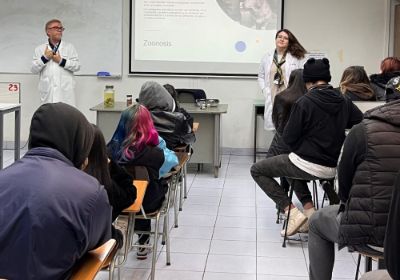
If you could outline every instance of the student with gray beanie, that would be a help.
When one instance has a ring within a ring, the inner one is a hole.
[[[303,203],[304,214],[293,205],[285,192],[274,178],[279,177],[287,177],[290,183],[292,179],[314,180],[319,179],[331,179],[335,177],[337,163],[342,145],[345,138],[345,130],[360,122],[363,116],[360,110],[349,100],[343,97],[341,93],[328,84],[331,80],[329,60],[325,58],[321,59],[310,58],[304,65],[303,76],[308,92],[297,101],[292,108],[290,116],[282,136],[283,140],[288,146],[291,152],[262,160],[251,166],[251,173],[254,179],[260,187],[287,215],[289,208],[292,208],[288,224],[287,236],[294,235],[303,224],[307,223],[308,218],[315,211],[312,200]],[[308,188],[300,189],[294,191],[309,194]],[[281,232],[282,237],[285,232]]]

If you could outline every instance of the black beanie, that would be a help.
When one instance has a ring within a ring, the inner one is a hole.
[[[319,59],[311,58],[307,60],[307,61],[304,65],[303,75],[303,79],[305,83],[309,82],[324,81],[328,83],[331,81],[330,68],[329,61],[327,58]]]

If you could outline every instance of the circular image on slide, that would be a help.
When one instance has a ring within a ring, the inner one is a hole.
[[[224,12],[228,16],[233,20],[240,23],[240,24],[249,28],[263,30],[278,29],[278,18],[276,13],[277,9],[277,0],[216,0],[220,7]]]

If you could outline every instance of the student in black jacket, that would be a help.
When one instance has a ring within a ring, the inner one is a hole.
[[[364,120],[359,124],[353,127],[347,136],[344,145],[338,172],[339,194],[342,204],[325,207],[315,213],[310,219],[308,244],[310,264],[310,280],[316,279],[320,280],[331,279],[334,262],[334,244],[338,243],[340,249],[346,246],[353,250],[375,253],[384,245],[385,234],[391,198],[396,177],[400,164],[400,99],[367,111],[364,115]]]
[[[134,203],[137,194],[135,186],[132,185],[133,178],[129,175],[119,166],[113,161],[108,159],[105,140],[101,131],[97,126],[93,125],[94,131],[94,139],[88,158],[88,165],[84,171],[94,177],[104,186],[109,198],[109,202],[112,207],[112,221],[114,222],[117,217],[121,214],[124,209]],[[123,242],[123,238],[122,234],[119,230],[112,226],[112,237],[117,240],[118,247],[122,247]]]
[[[292,208],[287,231],[288,236],[295,234],[302,225],[307,222],[307,217],[291,203],[286,192],[282,189],[274,178],[279,177],[286,177],[292,179],[314,180],[319,179],[332,179],[336,174],[336,167],[340,152],[345,136],[345,130],[360,122],[362,118],[362,112],[348,99],[343,97],[341,93],[328,84],[331,79],[328,59],[318,59],[310,58],[304,66],[303,76],[308,92],[296,102],[292,108],[290,116],[283,133],[283,140],[288,146],[291,152],[262,160],[254,164],[251,168],[251,173],[254,179],[264,192],[287,213],[290,207]],[[314,208],[312,201],[306,201],[303,205],[304,211]],[[301,191],[305,194],[309,193],[309,189],[305,186]],[[285,235],[283,230],[280,235]]]

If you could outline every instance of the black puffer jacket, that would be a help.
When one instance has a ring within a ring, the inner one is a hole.
[[[371,86],[375,92],[376,96],[376,100],[381,101],[385,101],[386,99],[386,95],[385,91],[387,82],[392,78],[397,77],[395,76],[400,76],[400,72],[399,71],[397,72],[390,72],[383,74],[374,74],[370,76],[370,80]]]
[[[400,100],[392,102],[371,110],[365,113],[363,122],[355,127],[347,137],[339,170],[354,169],[354,177],[347,173],[347,177],[353,178],[349,190],[341,189],[346,187],[345,179],[341,180],[343,174],[339,174],[340,195],[342,200],[347,200],[345,211],[342,216],[339,232],[339,247],[348,246],[366,245],[383,246],[391,196],[395,180],[400,164]]]

